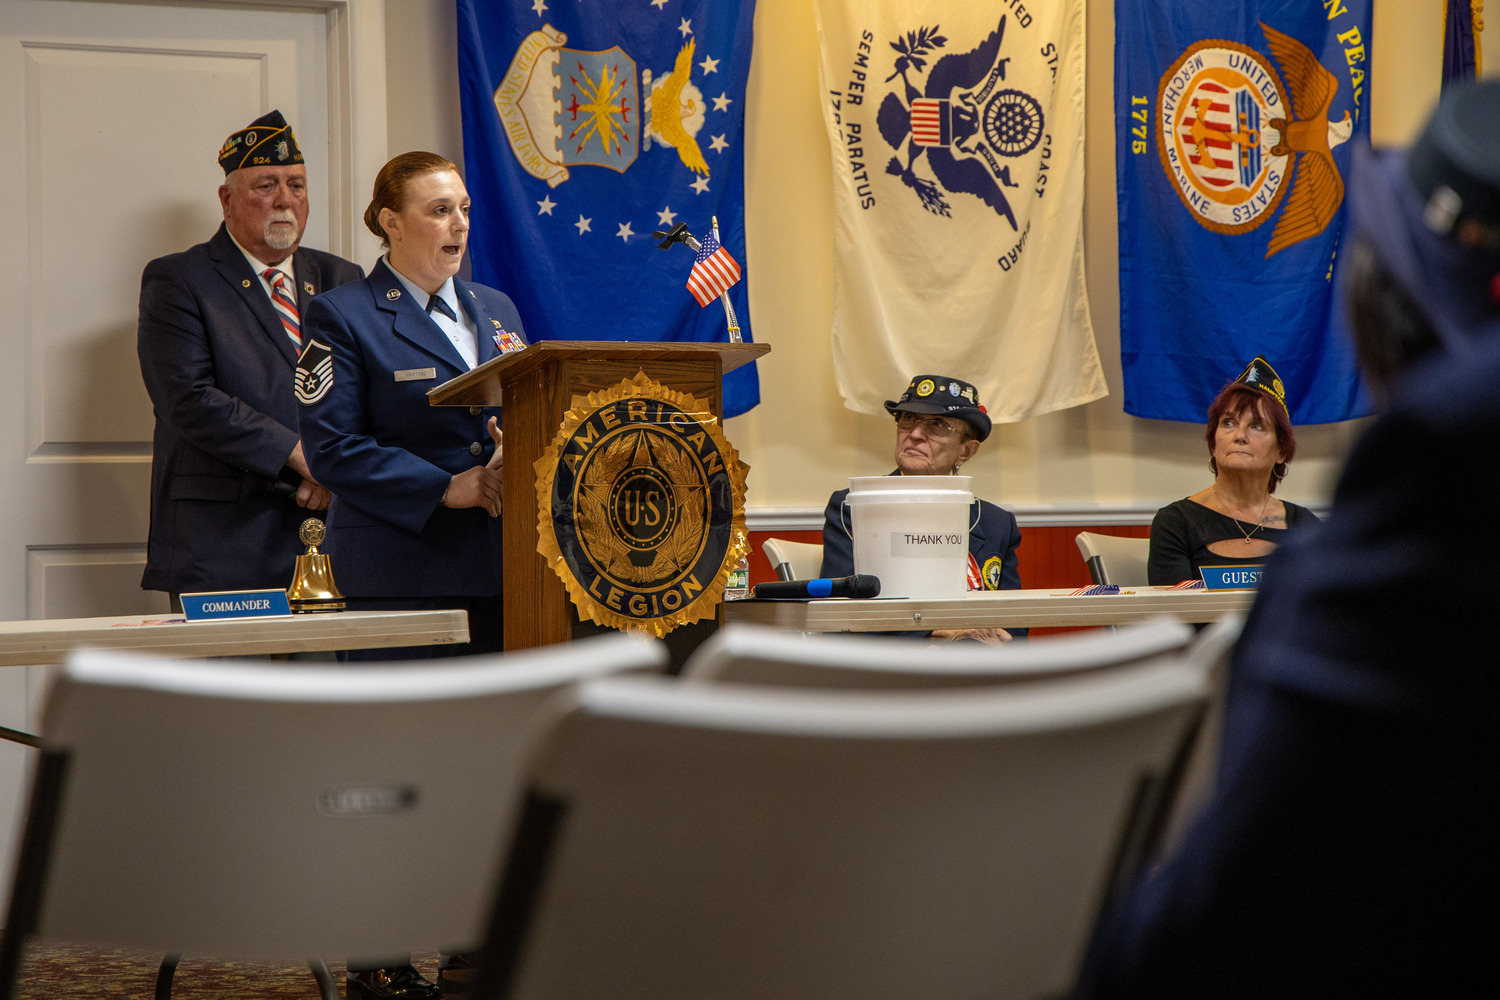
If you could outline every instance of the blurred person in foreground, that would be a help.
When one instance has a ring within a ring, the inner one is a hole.
[[[890,475],[952,476],[976,454],[993,426],[972,384],[954,377],[935,375],[917,375],[898,399],[885,401],[885,409],[896,419],[895,470]],[[1015,516],[996,505],[977,498],[971,504],[967,582],[968,590],[1020,589],[1016,550],[1021,538]],[[831,578],[854,575],[853,539],[845,522],[848,488],[832,493],[824,514],[822,577]],[[939,629],[926,633],[913,633],[941,641],[968,639],[989,643],[1005,642],[1027,633],[1027,629]]]
[[[1151,524],[1148,582],[1157,587],[1197,579],[1203,565],[1258,565],[1286,539],[1288,532],[1318,522],[1312,511],[1273,496],[1297,450],[1281,380],[1264,357],[1257,357],[1236,380],[1226,385],[1209,407],[1206,432],[1210,468],[1216,478],[1209,487],[1159,510]]]
[[[1393,363],[1376,375],[1387,408],[1354,446],[1338,485],[1330,516],[1318,532],[1292,539],[1275,554],[1232,662],[1217,792],[1179,851],[1103,917],[1080,982],[1079,997],[1198,997],[1457,996],[1490,974],[1500,868],[1493,859],[1500,828],[1495,776],[1500,753],[1500,670],[1496,670],[1492,557],[1482,538],[1500,515],[1500,465],[1490,460],[1500,411],[1500,84],[1480,83],[1449,91],[1410,151],[1357,157],[1349,191],[1355,227],[1383,278],[1349,285],[1362,365],[1376,355]],[[1430,342],[1411,351],[1413,320],[1429,329]]]

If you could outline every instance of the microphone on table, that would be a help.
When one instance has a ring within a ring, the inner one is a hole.
[[[757,598],[780,598],[803,599],[833,597],[850,598],[873,598],[879,595],[881,587],[879,577],[861,574],[836,578],[824,578],[796,581],[781,581],[762,583],[755,585],[753,596]]]

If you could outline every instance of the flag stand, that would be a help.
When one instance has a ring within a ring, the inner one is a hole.
[[[702,243],[689,233],[684,223],[679,223],[670,230],[665,232],[659,231],[653,232],[652,237],[661,241],[657,245],[657,249],[668,249],[675,243],[682,243],[696,254],[702,250]],[[728,326],[729,343],[742,343],[741,330],[727,290],[720,293],[719,298],[725,310]],[[714,216],[712,224],[715,242],[718,242],[717,216]]]

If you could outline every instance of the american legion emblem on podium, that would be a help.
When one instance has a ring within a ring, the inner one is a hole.
[[[708,402],[663,386],[640,372],[632,379],[573,400],[553,440],[535,464],[538,511],[538,549],[565,585],[581,618],[618,629],[639,629],[661,637],[674,628],[712,616],[723,595],[726,579],[750,546],[743,517],[747,467],[725,438]]]

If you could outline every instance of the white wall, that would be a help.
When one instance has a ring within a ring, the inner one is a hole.
[[[828,494],[852,474],[878,474],[892,466],[890,421],[845,410],[834,389],[829,331],[832,311],[831,173],[818,102],[817,43],[812,0],[758,0],[747,131],[747,248],[752,330],[774,350],[760,365],[763,405],[727,422],[727,434],[751,466],[748,497],[752,522],[769,507],[820,512]],[[1091,310],[1112,394],[1097,403],[998,428],[966,471],[974,473],[976,491],[1015,510],[1025,523],[1051,510],[1076,523],[1143,520],[1159,505],[1202,488],[1209,477],[1201,425],[1130,418],[1121,410],[1112,115],[1113,3],[1093,0],[1090,4],[1086,206],[1086,252]],[[425,147],[458,159],[461,153],[453,4],[428,0],[386,0],[388,137],[390,152]],[[1441,5],[1395,0],[1376,0],[1370,121],[1377,145],[1407,142],[1436,98],[1441,54]],[[1318,505],[1327,501],[1343,455],[1360,428],[1358,422],[1299,429],[1297,460],[1282,492],[1288,499]],[[1500,49],[1500,32],[1490,31],[1492,51]],[[1500,70],[1500,50],[1485,66]]]

